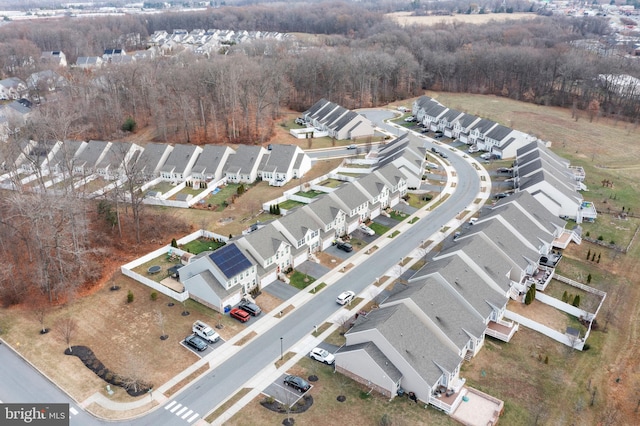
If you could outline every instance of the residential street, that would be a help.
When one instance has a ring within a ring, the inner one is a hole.
[[[452,166],[456,169],[458,181],[454,193],[439,207],[411,226],[411,232],[401,232],[384,247],[367,256],[366,260],[352,268],[339,279],[312,298],[305,304],[276,322],[272,328],[260,334],[239,351],[199,380],[152,412],[138,419],[120,423],[139,425],[165,425],[188,424],[191,417],[179,417],[171,411],[161,408],[169,404],[177,404],[203,416],[239,389],[257,374],[281,355],[281,338],[285,352],[312,331],[316,325],[322,324],[342,308],[335,303],[336,296],[346,290],[353,290],[358,294],[396,264],[409,253],[472,203],[477,196],[480,186],[480,180],[476,170],[464,159],[452,154],[449,159]],[[33,389],[48,388],[42,382],[52,387],[44,378],[25,365],[7,366],[17,363],[6,347],[0,347],[3,361],[0,366],[3,379],[0,385],[0,397],[6,402],[34,401]],[[77,416],[71,416],[71,425],[107,424],[112,423],[89,419],[86,413],[82,412]],[[62,402],[67,399],[59,390],[57,395],[49,390],[38,396],[38,400]],[[25,390],[15,391],[17,385],[25,386]]]

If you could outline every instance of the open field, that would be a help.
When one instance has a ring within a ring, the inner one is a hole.
[[[484,14],[457,14],[449,16],[412,16],[412,12],[394,12],[386,15],[402,26],[420,25],[429,26],[442,23],[451,23],[484,24],[493,21],[502,22],[510,20],[529,19],[533,19],[540,16],[533,13],[518,13],[506,14],[508,13],[494,14],[490,13]]]

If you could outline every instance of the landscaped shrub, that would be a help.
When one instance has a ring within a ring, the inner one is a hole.
[[[602,235],[601,234],[598,238],[599,241],[603,241],[604,239]]]
[[[568,302],[569,298],[568,292],[565,290],[562,296],[562,299],[561,300],[566,303]]]
[[[549,359],[548,354],[546,357],[545,355],[544,363],[547,364],[549,363]]]
[[[130,290],[129,289],[127,296],[127,303],[132,303],[134,300],[134,295],[132,291]]]
[[[590,260],[589,259],[591,255],[590,249],[589,248],[586,258],[586,260]]]
[[[155,292],[151,292],[150,297],[150,298],[152,301],[156,301],[158,297],[158,293],[154,291]]]
[[[590,345],[587,343],[585,343],[583,347],[583,351],[586,351],[590,349]]]
[[[128,117],[122,125],[121,127],[122,131],[129,132],[133,132],[135,129],[137,125],[136,121],[131,117]]]
[[[171,247],[178,248],[177,240],[174,237],[171,242]]]
[[[577,294],[573,300],[572,305],[575,307],[579,307],[580,303],[580,296],[578,295]]]
[[[587,284],[590,284],[592,279],[592,275],[590,274],[588,274],[587,279]],[[598,259],[599,261],[599,258]]]

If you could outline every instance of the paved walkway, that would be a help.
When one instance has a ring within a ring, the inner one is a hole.
[[[280,296],[270,291],[282,287],[276,281],[263,289],[285,301],[280,306],[263,315],[261,319],[226,342],[212,354],[206,356],[186,369],[152,392],[149,396],[133,402],[115,402],[98,392],[81,403],[84,408],[95,402],[107,410],[126,411],[148,406],[149,410],[160,408],[167,399],[163,394],[204,365],[208,365],[209,369],[201,374],[206,374],[209,370],[221,364],[242,349],[242,346],[234,346],[236,342],[253,332],[259,334],[269,330],[278,319],[278,312],[292,304],[296,310],[313,297],[312,288],[324,281],[329,286],[343,276],[338,272],[343,265],[349,263],[357,266],[366,259],[366,247],[330,271],[305,291],[297,291],[287,296]],[[290,350],[297,354],[279,368],[275,368],[274,364],[270,364],[245,384],[240,387],[253,389],[220,415],[212,424],[221,426],[251,401],[283,373],[291,368],[314,347],[318,345],[339,327],[341,319],[361,310],[368,302],[385,289],[372,285],[358,295],[364,299],[358,305],[342,309],[330,320],[334,324],[316,338],[311,334],[295,344]],[[443,240],[471,217],[480,207],[490,194],[491,182],[487,177],[481,183],[482,191],[479,195],[480,203],[475,203],[468,208],[469,213],[463,218],[453,219],[445,225],[448,229],[447,233],[438,232],[431,237],[429,246],[415,249],[409,256],[411,260],[404,265],[397,264],[386,275],[394,277],[410,277],[414,272],[409,268],[424,256],[424,252],[432,251]],[[432,201],[375,241],[379,251],[393,240],[386,236],[395,230],[407,232],[412,225],[408,222],[414,217],[424,218],[429,215],[431,207],[441,199],[436,196]],[[457,182],[457,178],[448,163],[441,162],[447,173],[448,179],[441,195],[450,194]],[[479,173],[487,174],[481,167]],[[202,420],[198,424],[208,424]],[[288,289],[293,288],[283,283]],[[211,413],[218,407],[213,407]],[[469,161],[476,161],[469,157]],[[201,416],[207,417],[208,413]]]

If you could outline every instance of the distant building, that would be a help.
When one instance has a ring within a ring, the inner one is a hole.
[[[67,60],[65,54],[61,51],[47,51],[41,53],[40,62],[45,64],[50,65],[61,67],[67,67]]]

